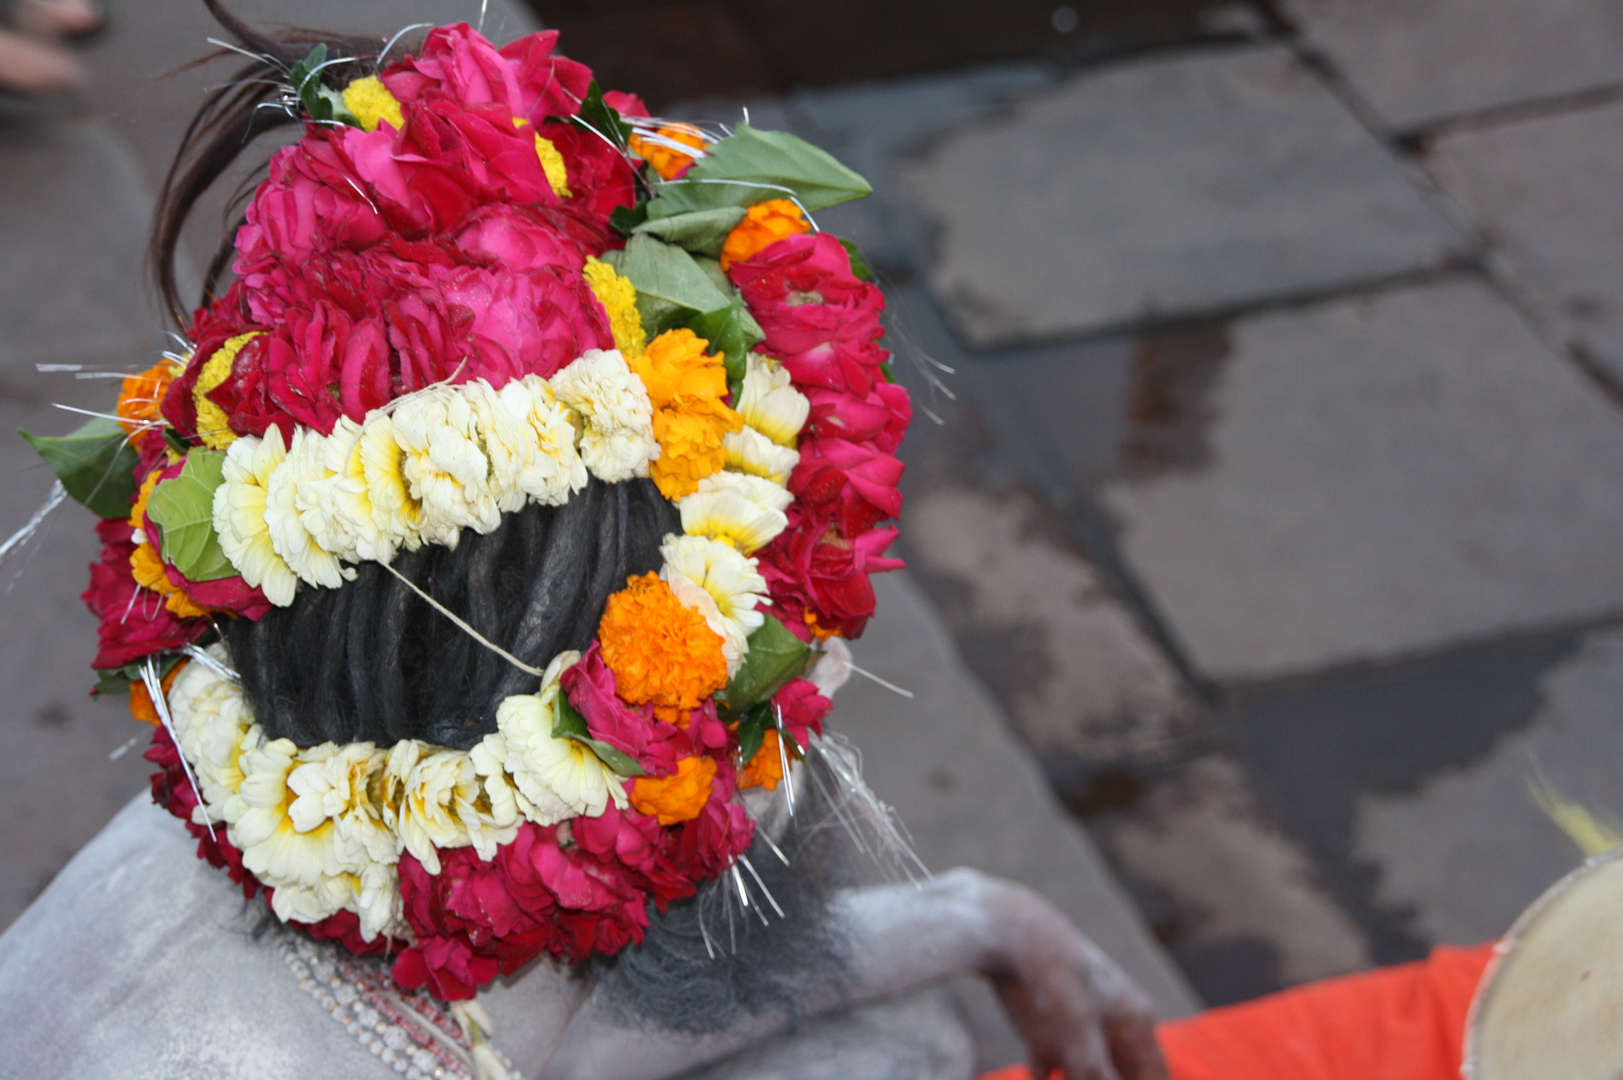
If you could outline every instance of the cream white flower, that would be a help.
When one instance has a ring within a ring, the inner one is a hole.
[[[518,478],[518,489],[532,500],[547,505],[564,505],[571,495],[583,489],[589,480],[588,470],[575,445],[576,432],[568,409],[560,403],[547,381],[533,374],[505,385],[499,395],[511,411],[522,416],[535,435],[537,453]]]
[[[363,870],[356,881],[357,888],[352,909],[360,918],[360,930],[363,940],[370,941],[375,939],[380,932],[396,937],[406,937],[406,930],[402,898],[400,893],[397,866],[374,862]]]
[[[685,534],[704,536],[729,543],[745,554],[750,554],[774,539],[787,525],[786,508],[794,498],[786,489],[764,478],[731,471],[724,471],[700,481],[698,491],[683,498],[678,504]]]
[[[793,386],[790,374],[775,361],[755,353],[750,353],[736,408],[748,424],[779,445],[792,448],[809,415],[809,400]]]
[[[497,392],[487,381],[480,379],[456,387],[456,392],[472,411],[475,431],[489,465],[486,493],[501,514],[521,509],[527,500],[520,481],[533,465],[539,450],[537,432],[528,422],[530,399],[521,386],[512,396]]]
[[[767,479],[780,486],[786,484],[790,474],[799,460],[798,450],[778,445],[758,430],[747,424],[739,433],[726,433],[723,438],[727,468]]]
[[[228,448],[222,467],[224,482],[215,490],[212,520],[223,552],[248,585],[261,588],[270,602],[281,607],[292,604],[299,578],[275,549],[266,515],[267,493],[273,472],[283,463],[287,453],[279,429],[272,425],[263,439],[246,436],[235,439]]]
[[[425,541],[454,548],[464,526],[486,534],[500,525],[500,511],[489,487],[490,463],[484,451],[469,395],[446,387],[434,387],[397,400],[392,414],[394,440],[402,453],[402,471],[414,499],[421,505],[419,532]]]
[[[355,576],[353,569],[344,566],[336,554],[320,547],[307,527],[304,507],[321,498],[321,492],[310,490],[313,485],[324,485],[333,474],[326,468],[322,436],[302,427],[297,431],[283,461],[271,473],[267,481],[265,516],[273,549],[299,578],[310,584],[336,589]],[[301,492],[307,492],[309,497],[301,504]]]
[[[393,863],[399,857],[395,836],[384,821],[383,808],[375,804],[369,794],[369,785],[375,775],[383,769],[388,755],[369,742],[340,745],[329,743],[300,752],[300,763],[289,776],[288,787],[296,796],[288,809],[295,828],[305,833],[330,820],[335,826],[334,836],[339,860],[352,870],[360,870],[372,862]]]
[[[353,875],[342,874],[322,879],[309,885],[292,882],[275,885],[271,903],[272,911],[283,921],[297,921],[305,923],[316,923],[346,909],[354,910],[357,882]]]
[[[680,602],[701,614],[709,626],[723,638],[723,653],[727,660],[729,674],[735,673],[745,654],[748,635],[764,623],[764,614],[754,609],[767,595],[767,584],[758,571],[755,559],[747,558],[729,544],[705,537],[667,535],[660,551],[664,563],[660,573]]]
[[[396,441],[393,420],[387,412],[375,411],[367,416],[341,471],[347,479],[339,491],[345,513],[357,519],[362,512],[369,516],[371,531],[357,525],[357,545],[371,542],[376,550],[372,557],[387,563],[400,547],[415,551],[422,543],[418,529],[422,514],[418,500],[412,496],[404,470],[404,454]],[[365,490],[354,490],[358,482]]]
[[[506,698],[497,708],[498,732],[484,740],[492,755],[499,754],[521,797],[525,817],[539,824],[553,824],[574,816],[601,817],[610,798],[621,808],[629,804],[620,779],[600,761],[590,748],[579,741],[552,735],[561,672],[579,660],[581,654],[569,650],[553,660],[543,677],[541,690],[535,695],[517,695]]]
[[[190,663],[176,679],[167,695],[179,750],[190,765],[198,787],[199,805],[193,810],[193,821],[199,824],[223,823],[225,805],[240,791],[243,779],[241,755],[264,744],[265,739],[238,686],[209,670],[204,664]],[[218,660],[224,657],[223,647],[216,645],[209,650]]]
[[[584,429],[579,437],[580,456],[591,473],[609,484],[647,475],[649,463],[658,457],[659,448],[653,434],[651,404],[642,382],[631,371],[617,350],[590,350],[553,376],[550,383],[559,401],[576,412]]]
[[[484,789],[470,756],[463,752],[437,748],[413,739],[396,743],[389,753],[384,778],[385,802],[402,847],[416,857],[430,873],[438,874],[441,866],[435,849],[473,845],[482,858],[492,858],[498,845],[513,840],[518,824],[516,809],[509,817],[504,808],[481,806]]]
[[[242,851],[243,865],[267,884],[279,889],[286,885],[320,886],[325,878],[336,877],[347,869],[338,858],[332,821],[324,820],[307,830],[298,829],[289,813],[295,794],[288,786],[288,777],[298,763],[298,748],[285,737],[242,752],[239,760],[243,778],[239,792],[227,801],[224,808],[229,840]]]

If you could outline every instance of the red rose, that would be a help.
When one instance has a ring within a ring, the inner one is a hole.
[[[208,618],[182,618],[169,611],[160,595],[135,584],[129,560],[135,549],[133,531],[127,520],[100,520],[95,528],[104,545],[99,562],[90,566],[90,585],[80,596],[92,613],[100,619],[98,630],[100,647],[91,667],[102,669],[117,668],[158,652],[177,649],[197,640],[212,627]]]
[[[651,114],[642,99],[636,94],[614,90],[610,90],[603,93],[604,103],[614,109],[621,117],[650,118]]]
[[[392,966],[391,973],[396,983],[404,989],[415,990],[425,987],[436,997],[447,1002],[472,999],[480,987],[494,980],[499,972],[498,962],[492,957],[476,954],[470,944],[461,937],[420,937],[417,943],[400,954]]]
[[[430,31],[416,55],[406,57],[382,77],[396,98],[403,103],[416,101],[428,90],[441,91],[463,106],[499,103],[510,117],[528,115],[520,110],[522,97],[516,69],[489,40],[465,23],[438,27]]]
[[[911,404],[908,392],[901,385],[880,381],[865,398],[846,392],[817,387],[805,387],[801,390],[809,400],[810,410],[804,434],[822,437],[836,437],[860,444],[870,444],[886,454],[893,454],[899,446],[911,419]]]
[[[570,196],[564,204],[592,221],[606,223],[616,208],[635,206],[634,171],[621,152],[596,133],[584,131],[567,123],[550,123],[541,125],[539,134],[552,142],[565,161]]]
[[[808,634],[803,615],[810,613],[819,629],[851,639],[858,638],[874,610],[875,599],[869,575],[901,568],[904,562],[883,555],[898,534],[894,528],[874,529],[850,541],[798,504],[788,510],[790,527],[759,554],[759,570],[766,579],[775,604],[787,627],[804,637]]]
[[[615,677],[602,658],[600,644],[595,638],[581,660],[564,671],[560,679],[560,686],[572,705],[584,718],[592,736],[630,756],[651,776],[662,777],[675,773],[679,759],[692,754],[691,742],[677,726],[653,718],[652,706],[631,707],[618,696]]]
[[[235,270],[240,277],[268,260],[282,259],[298,265],[331,248],[360,249],[383,238],[390,228],[365,189],[344,146],[342,131],[310,129],[301,141],[278,151],[269,163],[267,179],[259,186],[245,213],[245,223],[237,232]]]
[[[802,678],[796,678],[785,684],[772,698],[781,718],[785,731],[804,752],[808,747],[810,734],[822,735],[822,720],[831,711],[832,701],[821,695],[814,684]]]
[[[226,869],[229,879],[241,887],[245,898],[252,899],[261,887],[256,877],[243,866],[241,853],[227,840],[224,825],[215,825],[213,830],[192,820],[193,809],[200,803],[195,790],[182,764],[179,752],[166,728],[159,726],[154,729],[153,744],[142,756],[160,768],[150,779],[153,801],[184,822],[188,831],[198,840],[198,856],[216,869]]]
[[[537,126],[550,116],[569,117],[577,114],[592,82],[592,73],[586,65],[553,54],[559,32],[548,30],[519,38],[501,49],[500,54],[514,66],[520,89],[520,96],[516,104],[515,115],[526,117]]]
[[[884,332],[879,318],[885,304],[878,288],[855,277],[848,254],[838,239],[826,233],[792,235],[769,245],[751,259],[733,263],[728,273],[765,335],[761,350],[781,360],[798,385],[824,387],[866,397],[874,387],[879,367],[890,355],[876,343]]]
[[[708,880],[721,874],[748,848],[753,838],[755,824],[741,805],[733,801],[735,777],[732,762],[720,758],[709,801],[697,817],[678,826],[675,859],[679,872],[693,880]]]
[[[806,438],[800,442],[800,460],[790,477],[789,488],[809,513],[834,516],[843,535],[855,536],[867,531],[880,520],[898,517],[903,503],[897,485],[905,468],[899,460],[872,448],[833,438]]]

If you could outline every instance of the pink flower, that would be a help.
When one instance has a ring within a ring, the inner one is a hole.
[[[833,516],[844,536],[854,536],[865,532],[882,519],[899,517],[903,499],[897,487],[904,469],[899,460],[874,448],[840,438],[804,438],[800,444],[800,460],[790,477],[789,488],[808,513]]]
[[[404,989],[415,990],[426,987],[436,997],[446,1002],[471,999],[480,987],[494,980],[499,972],[499,964],[494,957],[477,954],[466,938],[429,936],[419,938],[418,942],[399,955],[391,970],[395,982]]]
[[[799,386],[818,386],[866,397],[874,387],[880,365],[890,355],[877,344],[883,332],[879,317],[885,305],[878,287],[861,281],[853,274],[848,253],[836,238],[826,233],[794,235],[772,243],[753,258],[734,263],[728,273],[765,335],[761,350],[781,360]]]
[[[383,75],[383,80],[395,97],[403,103],[416,102],[427,92],[438,90],[464,107],[498,103],[510,117],[529,115],[521,107],[522,95],[516,69],[489,40],[465,23],[437,27],[429,32],[416,56],[407,57]]]
[[[624,155],[596,134],[565,123],[542,124],[538,133],[552,142],[565,161],[571,197],[564,204],[590,221],[605,224],[616,208],[635,206],[634,171]]]
[[[911,405],[909,395],[904,386],[878,381],[864,398],[845,392],[818,387],[806,387],[801,390],[810,401],[810,412],[805,434],[822,437],[838,437],[857,444],[868,444],[887,454],[893,454],[899,446],[911,419]]]
[[[133,530],[127,520],[101,520],[95,527],[104,547],[98,562],[90,566],[90,584],[82,594],[83,602],[100,621],[98,632],[100,647],[91,667],[102,669],[117,668],[157,652],[176,649],[199,639],[212,625],[206,618],[181,618],[168,610],[161,595],[136,585],[129,561],[135,549]]]
[[[594,231],[560,208],[498,205],[483,207],[466,222],[454,240],[457,250],[466,261],[481,265],[493,265],[512,272],[533,272],[554,267],[578,274],[584,269],[586,255],[601,255],[603,248]]]
[[[676,726],[653,718],[652,706],[631,707],[618,696],[614,675],[603,660],[599,643],[595,639],[580,661],[565,670],[559,683],[571,704],[583,717],[593,738],[599,739],[633,758],[646,773],[652,776],[666,776],[675,772],[678,760],[692,753],[691,740]]]
[[[807,680],[796,678],[787,683],[774,695],[773,700],[779,711],[786,731],[803,752],[808,748],[810,734],[822,735],[822,720],[831,711],[832,702],[818,692],[817,687]]]
[[[312,130],[299,142],[278,151],[269,163],[267,180],[256,190],[236,239],[236,269],[239,276],[270,259],[282,259],[297,265],[332,247],[358,249],[382,239],[390,227],[366,192],[344,146],[342,132]]]
[[[830,526],[828,519],[817,516],[798,504],[789,508],[789,528],[758,554],[760,571],[766,579],[779,614],[790,630],[809,637],[805,615],[811,615],[818,629],[852,639],[859,637],[876,604],[870,574],[902,568],[903,561],[883,555],[898,534],[894,528],[870,530],[849,541]]]
[[[533,124],[540,125],[548,116],[569,117],[576,115],[592,81],[592,74],[588,66],[552,53],[558,39],[558,31],[542,31],[515,40],[501,49],[501,55],[513,65],[520,86],[520,96],[516,103],[515,115],[527,117]]]

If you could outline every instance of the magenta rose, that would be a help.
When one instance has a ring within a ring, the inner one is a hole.
[[[790,477],[789,488],[808,513],[833,517],[843,536],[854,536],[865,532],[882,519],[899,517],[903,498],[897,487],[904,469],[900,460],[870,447],[835,438],[806,438],[800,442],[800,460]]]
[[[894,454],[902,440],[912,416],[910,397],[905,387],[881,381],[864,398],[845,392],[818,387],[801,387],[810,404],[810,411],[804,434],[821,437],[838,437],[857,444],[868,444],[887,454]]]
[[[365,192],[362,182],[344,146],[342,131],[309,131],[301,141],[278,151],[269,164],[267,180],[256,190],[236,237],[236,272],[241,276],[267,261],[280,259],[299,264],[331,248],[359,249],[379,240],[388,233],[388,224]]]
[[[760,350],[782,361],[798,385],[849,391],[861,398],[872,392],[880,367],[889,354],[877,344],[884,331],[879,320],[885,304],[878,288],[855,277],[848,254],[836,237],[826,233],[795,235],[772,243],[751,259],[734,263],[728,273],[765,335]]]
[[[585,720],[591,735],[631,757],[650,776],[667,776],[675,772],[679,759],[692,753],[691,740],[676,726],[653,718],[651,706],[631,707],[618,696],[615,677],[603,659],[599,643],[595,639],[580,661],[563,671],[559,684],[571,703]]]
[[[818,691],[815,685],[805,679],[796,678],[785,684],[772,698],[782,718],[784,729],[803,752],[809,747],[809,734],[822,735],[822,721],[831,710],[832,702]]]
[[[803,637],[809,636],[804,616],[810,613],[819,629],[851,639],[858,638],[875,608],[875,597],[869,575],[901,568],[904,562],[884,555],[898,533],[894,528],[874,529],[848,540],[829,528],[829,522],[797,504],[789,509],[790,527],[758,554],[760,572],[767,581],[780,617],[788,627]]]

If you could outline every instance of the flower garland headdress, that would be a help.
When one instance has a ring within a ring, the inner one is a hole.
[[[574,961],[640,940],[650,902],[664,907],[730,868],[754,835],[737,790],[777,784],[830,706],[802,674],[818,641],[859,635],[874,606],[868,575],[901,565],[887,556],[900,506],[898,447],[911,413],[907,393],[889,379],[879,320],[884,303],[854,247],[814,228],[810,213],[869,192],[863,179],[795,137],[745,126],[723,133],[652,119],[635,96],[601,92],[585,67],[555,54],[556,32],[534,34],[499,49],[464,24],[431,30],[419,52],[339,87],[323,83],[321,47],[289,72],[286,103],[305,115],[304,137],[276,154],[236,237],[235,283],[192,319],[187,349],[124,381],[115,417],[36,444],[68,492],[98,514],[103,551],[83,598],[100,620],[99,691],[129,690],[133,714],[155,725],[153,796],[188,824],[204,857],[287,920],[359,953],[391,953],[396,982],[453,1001],[544,953]],[[216,628],[223,619],[258,619],[313,589],[343,589],[361,564],[491,531],[526,504],[564,505],[593,479],[612,485],[647,476],[678,509],[682,528],[661,546],[662,567],[610,595],[592,645],[533,669],[539,690],[502,701],[495,730],[466,751],[419,742],[298,745],[266,734],[237,682]]]

